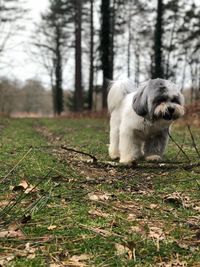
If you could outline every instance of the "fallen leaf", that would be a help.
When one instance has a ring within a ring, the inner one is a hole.
[[[131,260],[133,259],[136,260],[135,252],[135,248],[133,247],[130,248],[128,245],[116,243],[115,246],[116,250],[116,254],[119,256],[123,256],[121,255],[127,256],[128,259]]]
[[[165,234],[164,234],[162,229],[157,227],[150,227],[149,230],[149,237],[156,239],[162,240],[165,239]]]
[[[89,230],[93,232],[101,235],[105,237],[114,236],[119,236],[119,235],[113,232],[105,230],[105,229],[98,228],[96,227],[92,227],[81,224],[80,226],[81,226],[85,229]]]
[[[33,185],[30,184],[26,190],[23,192],[26,194],[30,193],[32,191],[36,191],[36,190]]]
[[[110,195],[106,193],[89,193],[88,196],[89,199],[93,201],[107,201],[110,197]]]
[[[51,225],[46,229],[51,230],[53,230],[57,228],[57,226],[55,225]]]
[[[36,256],[36,254],[35,254],[37,250],[37,248],[35,248],[31,247],[30,243],[29,242],[25,244],[25,251],[24,252],[26,253],[26,257],[29,259],[34,259]]]
[[[21,239],[25,238],[25,237],[22,231],[18,229],[19,230],[11,230],[1,231],[0,234],[0,238],[16,238]]]
[[[159,206],[156,204],[151,204],[150,203],[149,208],[153,210],[154,209],[158,208]]]
[[[23,191],[27,189],[28,188],[28,184],[26,180],[22,180],[18,185],[14,186],[12,190],[15,191]]]
[[[136,217],[137,218],[136,214],[130,213],[129,215],[128,213],[127,220],[130,221],[135,221]]]
[[[8,204],[12,204],[11,203],[10,201],[7,201],[3,200],[5,201],[0,201],[0,207],[4,207],[8,205]]]
[[[174,259],[171,259],[171,260],[167,262],[162,262],[155,265],[158,267],[187,267],[188,265],[186,261],[180,261],[179,256],[177,253],[176,257],[178,258]]]
[[[137,233],[144,234],[144,230],[139,226],[133,226],[129,229],[131,229],[131,232]]]
[[[148,236],[153,239],[156,245],[157,249],[158,252],[160,249],[160,241],[165,239],[165,235],[162,229],[157,227],[149,227],[149,232]]]
[[[90,210],[88,213],[93,216],[96,217],[108,218],[109,216],[109,214],[107,213],[105,213],[100,210],[96,209],[97,210]]]
[[[13,255],[1,255],[0,258],[0,266],[3,266],[1,267],[6,266],[8,266],[6,265],[16,257]]]
[[[63,262],[64,264],[64,266],[68,266],[71,267],[69,266],[78,267],[85,267],[87,266],[85,262],[83,261],[86,261],[90,259],[91,257],[91,256],[87,254],[84,254],[80,255],[75,255],[68,259],[67,261]]]

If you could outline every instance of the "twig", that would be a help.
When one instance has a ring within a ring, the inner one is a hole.
[[[186,154],[182,148],[173,138],[168,131],[168,134],[173,143],[178,147],[181,152],[182,152],[189,162],[191,161],[187,154]]]
[[[74,148],[69,148],[64,145],[61,145],[61,148],[68,151],[73,152],[80,154],[85,155],[89,157],[94,161],[92,162],[97,162],[97,158],[94,156],[88,153],[83,152],[78,150],[72,149]]]
[[[14,207],[24,199],[36,188],[37,188],[38,185],[42,183],[47,176],[52,172],[52,168],[36,185],[27,193],[29,194],[25,194],[24,191],[16,200],[13,204],[13,205],[10,206],[11,201],[4,207],[5,208],[1,210],[0,215],[1,216],[5,215],[3,214],[8,214]]]
[[[184,138],[180,147],[183,149],[183,147],[185,143],[186,134],[185,133]],[[174,156],[172,160],[176,160],[178,157],[181,151],[180,149],[177,154]]]
[[[192,144],[199,158],[200,158],[200,152],[198,150],[194,137],[191,130],[190,125],[187,125],[192,141]]]
[[[89,231],[91,231],[95,233],[104,237],[113,236],[121,237],[122,236],[118,234],[113,232],[110,232],[106,230],[100,228],[96,228],[88,226],[83,224],[79,224],[79,226]]]
[[[32,150],[32,146],[23,156],[17,163],[6,175],[1,181],[3,183],[9,176],[18,166],[27,156]]]

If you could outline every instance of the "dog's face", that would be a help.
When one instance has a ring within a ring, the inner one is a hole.
[[[175,120],[184,115],[184,110],[183,103],[184,105],[184,100],[183,96],[178,89],[175,84],[167,80],[161,79],[154,79],[146,82],[142,84],[139,88],[137,93],[133,99],[133,108],[138,115],[146,118],[152,121],[160,120],[171,121]]]

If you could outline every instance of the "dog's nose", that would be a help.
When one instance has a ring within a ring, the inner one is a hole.
[[[173,107],[168,107],[168,112],[171,114],[173,114],[175,110]]]

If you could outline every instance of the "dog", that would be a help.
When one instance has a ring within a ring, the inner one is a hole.
[[[114,160],[119,158],[121,163],[127,165],[131,164],[139,159],[144,158],[148,161],[159,161],[161,160],[168,142],[169,134],[169,128],[173,121],[183,116],[184,114],[184,98],[177,86],[172,82],[168,80],[158,78],[156,79],[152,79],[140,84],[137,88],[130,80],[120,80],[112,83],[107,97],[108,107],[110,114],[110,133],[109,156]]]

